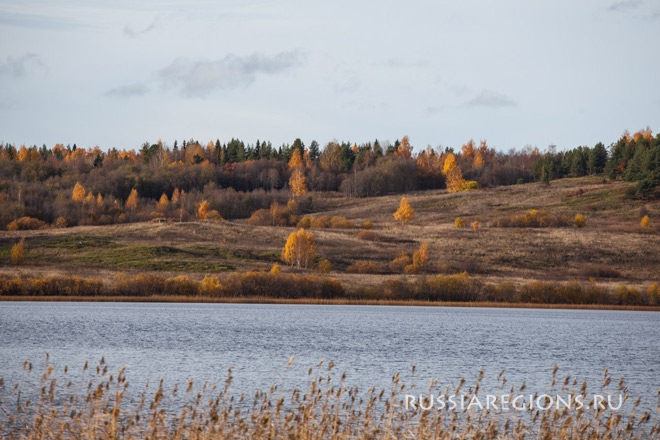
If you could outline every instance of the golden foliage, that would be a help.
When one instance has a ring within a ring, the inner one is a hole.
[[[307,188],[305,182],[306,179],[303,171],[301,167],[294,169],[289,180],[289,187],[294,196],[298,197],[303,195],[307,193]]]
[[[574,222],[575,226],[576,226],[579,228],[584,228],[586,225],[586,218],[581,214],[577,214],[575,217]]]
[[[413,262],[408,255],[404,254],[392,260],[389,264],[389,268],[391,272],[399,273],[404,271],[405,267],[411,264]]]
[[[413,263],[408,265],[404,268],[404,273],[407,274],[417,274],[419,271],[419,266],[418,266]]]
[[[20,265],[24,262],[25,258],[26,248],[25,244],[25,240],[23,237],[19,242],[12,247],[10,255],[11,260],[14,265]]]
[[[47,226],[45,222],[41,220],[35,218],[29,217],[22,217],[9,223],[7,227],[7,231],[31,230],[45,229]]]
[[[372,222],[370,221],[366,221],[362,223],[361,222],[360,228],[363,229],[368,230],[373,229],[374,226]]]
[[[404,136],[401,141],[397,149],[394,154],[395,157],[404,159],[409,161],[412,157],[412,147],[409,141],[408,136]]]
[[[479,224],[478,220],[474,220],[472,224],[472,229],[476,232],[478,232],[480,226],[480,222]]]
[[[303,166],[303,163],[300,151],[298,148],[294,148],[290,159],[288,165],[290,170],[294,170]]]
[[[378,235],[372,231],[370,230],[360,230],[357,235],[358,239],[370,241],[374,241],[378,239]]]
[[[274,263],[271,268],[269,272],[270,274],[274,275],[278,275],[281,273],[281,269],[279,264],[278,263]]]
[[[420,260],[415,264],[419,266],[419,267],[423,267],[427,265],[429,261],[428,243],[424,242],[422,242],[418,250],[415,254],[419,255],[418,256],[418,260]]]
[[[402,196],[399,207],[393,215],[396,220],[400,221],[405,225],[413,219],[415,214],[415,210],[411,206],[407,198]]]
[[[650,216],[646,215],[641,219],[640,224],[640,226],[643,228],[649,228],[650,222],[649,217]]]
[[[74,187],[72,193],[72,200],[77,202],[81,202],[84,201],[86,195],[86,191],[84,187],[79,183],[77,182]]]
[[[68,225],[68,221],[65,217],[61,217],[61,216],[57,218],[53,225],[56,228],[66,228]]]
[[[455,219],[454,224],[456,228],[463,228],[465,227],[465,223],[463,219],[459,217]]]
[[[157,210],[161,212],[163,212],[167,211],[170,202],[166,194],[164,193],[163,193],[160,198],[157,204]]]
[[[457,166],[455,155],[452,153],[450,153],[446,156],[443,168],[443,174],[445,175],[446,181],[447,190],[450,192],[456,192],[461,191],[464,183],[462,173],[458,165]]]
[[[126,201],[126,208],[130,210],[136,210],[138,206],[138,194],[137,189],[133,188],[129,195],[129,196]]]
[[[180,196],[180,192],[178,188],[175,188],[172,195],[171,202],[174,206],[175,205],[179,202]]]
[[[197,212],[197,218],[201,220],[207,219],[210,209],[210,205],[208,201],[204,200],[200,203],[200,205]]]
[[[316,244],[314,234],[301,228],[297,231],[290,234],[282,251],[282,260],[289,265],[299,268],[307,268],[311,267],[316,251]]]

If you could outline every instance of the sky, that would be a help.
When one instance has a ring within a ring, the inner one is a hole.
[[[250,143],[268,139],[276,146],[299,137],[307,144],[316,139],[322,146],[332,140],[357,142],[397,140],[406,134],[417,151],[429,145],[459,147],[470,139],[483,140],[500,151],[529,146],[567,148],[617,140],[624,130],[660,129],[660,0],[464,0],[406,1],[182,0],[140,1],[118,0],[2,0],[0,7],[0,142],[33,145],[76,144],[82,147],[133,148],[162,139],[166,146],[185,139],[229,141],[234,136]]]

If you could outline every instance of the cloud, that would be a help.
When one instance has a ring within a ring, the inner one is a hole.
[[[510,98],[504,95],[497,92],[486,90],[484,89],[477,95],[466,103],[466,106],[471,107],[489,107],[493,108],[502,107],[512,107],[517,106],[516,102]]]
[[[39,56],[33,53],[27,53],[18,57],[8,56],[5,62],[0,62],[0,75],[7,75],[16,78],[22,78],[26,76],[32,68],[43,68],[45,67]]]
[[[224,90],[245,87],[253,83],[259,74],[270,75],[279,73],[303,64],[305,58],[304,53],[297,51],[281,52],[272,56],[255,53],[247,56],[228,55],[220,60],[212,61],[201,60],[195,61],[180,57],[175,60],[168,66],[158,71],[157,74],[165,88],[177,88],[182,94],[193,97],[205,97],[215,90]]]
[[[359,79],[353,77],[346,80],[342,82],[335,83],[333,87],[333,91],[337,93],[348,93],[356,91],[361,87],[361,83]]]
[[[644,3],[640,0],[621,0],[623,1],[618,1],[611,4],[606,10],[613,12],[631,10],[636,8],[642,5]]]
[[[90,26],[72,20],[68,18],[49,15],[22,13],[12,13],[2,12],[0,15],[0,26],[26,27],[39,29],[68,30],[86,28]]]
[[[144,84],[140,83],[135,83],[111,89],[106,91],[105,95],[112,97],[119,98],[128,98],[136,96],[141,96],[151,92],[148,86]]]
[[[141,35],[148,33],[159,27],[160,23],[160,19],[157,15],[150,25],[145,28],[141,30],[136,30],[129,25],[126,25],[124,29],[124,35],[130,38],[134,38]]]

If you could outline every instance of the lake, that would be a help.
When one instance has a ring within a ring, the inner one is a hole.
[[[78,376],[86,359],[94,366],[103,355],[112,372],[125,364],[132,390],[141,391],[146,382],[155,383],[163,376],[166,386],[186,383],[191,376],[197,382],[224,382],[229,364],[234,370],[233,392],[251,394],[254,390],[284,383],[289,387],[306,385],[308,367],[317,365],[320,359],[334,360],[336,372],[347,372],[347,383],[364,389],[371,387],[390,389],[392,375],[399,371],[409,381],[412,364],[416,365],[415,383],[426,384],[431,377],[439,378],[441,386],[455,384],[464,376],[469,384],[474,384],[482,367],[487,372],[481,389],[494,391],[497,376],[501,370],[510,383],[519,385],[524,381],[531,391],[547,391],[554,363],[558,364],[560,377],[573,375],[599,390],[605,368],[617,379],[623,375],[632,395],[642,397],[644,406],[655,408],[660,377],[660,313],[619,311],[369,306],[135,303],[0,302],[0,376],[10,385],[21,379],[23,359],[32,361],[38,374],[43,370],[46,352],[58,370],[68,365],[72,376]],[[296,355],[290,370],[286,368],[289,357]]]

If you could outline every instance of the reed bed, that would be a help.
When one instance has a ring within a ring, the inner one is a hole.
[[[623,395],[624,409],[617,411],[601,407],[590,401],[586,383],[570,377],[560,378],[555,365],[547,394],[557,393],[583,397],[585,405],[582,409],[533,408],[511,412],[456,407],[425,410],[408,406],[405,395],[410,394],[479,396],[483,370],[474,385],[468,386],[464,380],[443,389],[436,379],[421,386],[416,384],[414,366],[408,383],[404,383],[399,374],[393,375],[390,389],[362,389],[349,385],[346,375],[333,371],[333,363],[326,364],[322,361],[308,371],[307,385],[302,390],[279,384],[248,397],[232,391],[232,372],[230,367],[224,384],[196,384],[192,379],[182,387],[176,386],[167,391],[162,379],[155,389],[146,388],[140,393],[129,392],[129,384],[123,367],[113,374],[102,358],[96,366],[88,369],[88,363],[83,367],[84,379],[72,380],[66,367],[58,378],[54,366],[47,361],[44,373],[36,376],[30,362],[24,362],[25,379],[12,387],[0,381],[0,434],[7,439],[62,439],[66,438],[97,439],[407,439],[643,439],[659,437],[658,411],[643,410],[639,400],[629,395],[623,379],[617,382],[605,371],[600,390]],[[496,381],[500,393],[526,393],[526,384],[512,386],[501,372]]]

